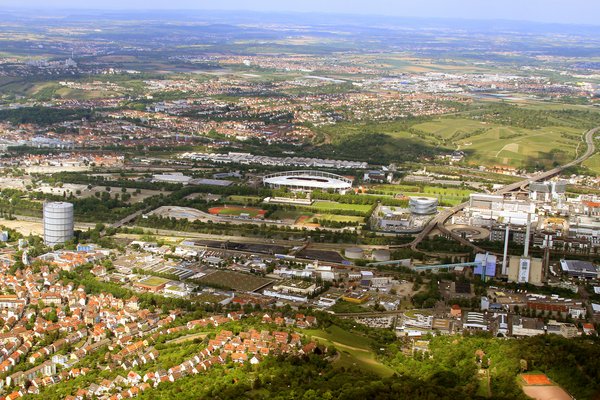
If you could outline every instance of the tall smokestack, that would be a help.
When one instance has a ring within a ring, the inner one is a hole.
[[[510,218],[506,226],[505,235],[504,251],[503,255],[502,268],[502,272],[503,276],[508,274],[507,267],[508,248],[510,229]]]
[[[523,257],[528,257],[529,246],[530,240],[530,235],[531,219],[531,215],[532,214],[528,213],[526,229],[526,235],[525,240]]]

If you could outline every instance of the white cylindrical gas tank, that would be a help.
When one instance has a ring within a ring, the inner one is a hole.
[[[46,245],[51,246],[58,244],[62,244],[74,238],[74,209],[73,204],[65,202],[49,202],[44,204],[43,213],[44,239]]]

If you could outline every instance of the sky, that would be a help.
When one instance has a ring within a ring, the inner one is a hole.
[[[0,0],[0,7],[35,8],[49,8],[62,9],[66,8],[89,9],[156,9],[243,10],[270,12],[310,12],[383,15],[409,17],[520,20],[555,23],[600,25],[600,1],[596,0],[217,0],[36,0]]]

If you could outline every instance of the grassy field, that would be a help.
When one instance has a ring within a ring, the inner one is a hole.
[[[490,125],[484,122],[467,119],[440,119],[416,125],[412,127],[418,130],[423,131],[440,138],[444,140],[455,138],[459,139],[478,130],[489,128]]]
[[[447,153],[458,149],[466,152],[465,161],[471,165],[498,166],[533,169],[547,168],[574,159],[577,152],[581,153],[584,149],[579,149],[586,122],[581,116],[570,118],[563,116],[540,118],[540,124],[533,123],[529,125],[519,120],[512,126],[509,114],[487,115],[484,121],[480,115],[469,118],[471,111],[463,111],[450,116],[436,118],[426,122],[416,121],[412,125],[408,122],[389,121],[380,123],[359,123],[351,124],[339,123],[334,126],[321,128],[319,134],[322,139],[330,143],[352,147],[354,138],[361,135],[378,135],[379,146],[369,150],[378,152],[381,159],[410,159],[410,155],[424,149],[433,152]],[[361,148],[365,148],[366,144],[360,143]],[[407,153],[402,153],[407,149],[412,149]]]
[[[247,205],[245,204],[257,204],[261,202],[262,202],[262,198],[257,196],[248,196],[232,195],[227,198],[228,201],[235,203]]]
[[[139,282],[145,284],[143,285],[154,286],[159,286],[168,282],[170,282],[170,280],[164,278],[152,276],[142,281]]]
[[[307,222],[316,222],[319,220],[323,220],[337,222],[363,223],[365,218],[364,217],[329,214],[316,214]]]
[[[597,174],[600,174],[600,154],[595,154],[583,163],[583,166],[588,168]]]
[[[578,129],[562,127],[553,127],[536,130],[531,130],[516,128],[497,127],[489,130],[484,134],[467,139],[459,143],[461,149],[472,152],[471,161],[484,163],[490,165],[506,165],[516,167],[524,167],[536,159],[542,164],[549,167],[556,163],[565,163],[575,158],[576,150],[584,131]]]
[[[413,127],[429,135],[432,142],[445,145],[450,148],[456,148],[467,152],[467,161],[487,165],[502,165],[516,167],[525,167],[530,163],[536,161],[546,166],[551,166],[554,161],[562,163],[574,158],[584,130],[561,126],[551,126],[538,129],[527,129],[500,125],[467,119],[460,119],[444,118],[425,123],[414,125]]]
[[[303,216],[313,217],[314,213],[308,211],[296,210],[281,209],[274,212],[270,217],[270,219],[279,220],[296,220]]]
[[[323,201],[316,201],[309,207],[319,212],[325,212],[333,210],[349,211],[353,211],[363,213],[368,213],[371,209],[373,205],[353,204],[349,204],[333,202]]]
[[[333,325],[325,330],[306,330],[305,333],[320,342],[335,346],[340,355],[333,365],[339,368],[343,367],[347,368],[355,366],[382,376],[390,376],[395,372],[390,368],[376,360],[375,355],[369,347],[370,341],[366,338],[344,330],[337,326]]]

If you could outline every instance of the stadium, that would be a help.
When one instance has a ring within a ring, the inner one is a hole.
[[[263,181],[264,185],[274,189],[281,188],[287,188],[291,190],[304,191],[320,190],[327,191],[331,190],[340,193],[344,193],[352,187],[352,180],[345,177],[330,173],[319,171],[301,170],[299,171],[292,171],[276,173],[264,176]]]

